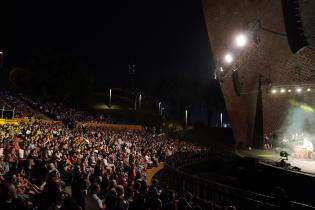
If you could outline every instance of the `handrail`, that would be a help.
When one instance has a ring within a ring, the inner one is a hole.
[[[238,209],[253,209],[257,208],[264,209],[275,209],[279,208],[279,203],[275,197],[261,194],[226,185],[194,176],[181,170],[180,170],[183,166],[195,163],[199,161],[206,160],[215,154],[212,151],[206,150],[204,151],[189,153],[179,153],[175,154],[166,160],[165,167],[169,176],[169,183],[173,184],[177,191],[190,191],[198,202],[202,206],[206,209],[210,208],[213,209],[218,207],[223,208],[228,205],[234,204]],[[293,201],[288,201],[286,204],[292,208],[304,210],[309,209],[315,209],[315,207],[297,202]]]

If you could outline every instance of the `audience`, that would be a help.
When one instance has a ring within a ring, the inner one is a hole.
[[[167,189],[163,190],[158,181],[154,179],[151,186],[146,185],[146,170],[156,166],[167,158],[178,152],[191,152],[203,150],[201,147],[174,139],[160,137],[149,131],[136,131],[124,129],[118,129],[91,127],[78,127],[70,128],[64,125],[39,122],[31,122],[17,125],[4,124],[0,126],[0,209],[43,209],[55,210],[59,209],[108,210],[129,210],[188,209],[199,209],[192,202],[192,196],[189,192],[179,198],[174,191]],[[5,101],[15,107],[20,107],[19,103],[24,104],[19,100],[13,99],[5,94],[1,94],[1,102]],[[42,110],[48,109],[52,113],[52,108],[43,106]],[[31,110],[24,105],[23,112]],[[16,114],[20,111],[16,109]],[[32,116],[34,111],[30,112]],[[29,116],[24,114],[20,116]]]

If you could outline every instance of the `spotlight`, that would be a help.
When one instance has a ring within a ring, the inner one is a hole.
[[[311,90],[311,88],[308,88],[307,91],[310,92]]]
[[[288,92],[291,92],[293,90],[289,89],[288,88]]]
[[[235,43],[237,47],[242,47],[246,45],[247,41],[247,37],[243,34],[238,34],[240,35],[237,35],[235,39]]]
[[[296,91],[297,92],[302,92],[302,89],[301,88],[297,88]]]
[[[231,63],[233,60],[233,56],[229,53],[227,54],[226,54],[224,58],[226,63]]]
[[[273,93],[271,94],[276,94],[277,92],[276,88],[275,90],[274,88],[271,92]]]
[[[285,89],[283,88],[281,88],[280,91],[281,93],[285,93]]]

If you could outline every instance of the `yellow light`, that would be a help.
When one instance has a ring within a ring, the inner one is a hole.
[[[310,92],[311,90],[311,88],[308,88],[307,91]]]
[[[297,92],[302,92],[302,89],[301,88],[297,88],[296,91]]]
[[[271,94],[276,94],[277,92],[276,88],[275,90],[274,88],[271,92],[273,93]]]
[[[293,90],[289,89],[288,88],[288,92],[291,92]]]
[[[294,106],[304,110],[307,111],[314,113],[315,113],[315,109],[313,107],[309,106],[306,104],[304,104],[300,103],[293,99],[291,99],[290,98],[289,103]]]
[[[283,88],[281,88],[280,92],[283,93],[285,93],[285,89]]]

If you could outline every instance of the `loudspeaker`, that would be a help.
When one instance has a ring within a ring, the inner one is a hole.
[[[239,76],[238,71],[234,71],[232,74],[232,78],[233,82],[234,90],[237,96],[240,96],[241,90],[241,88],[239,80]]]
[[[295,53],[307,45],[307,42],[303,31],[301,18],[299,12],[299,5],[298,0],[282,0],[282,5],[284,21],[289,45],[292,52]]]

